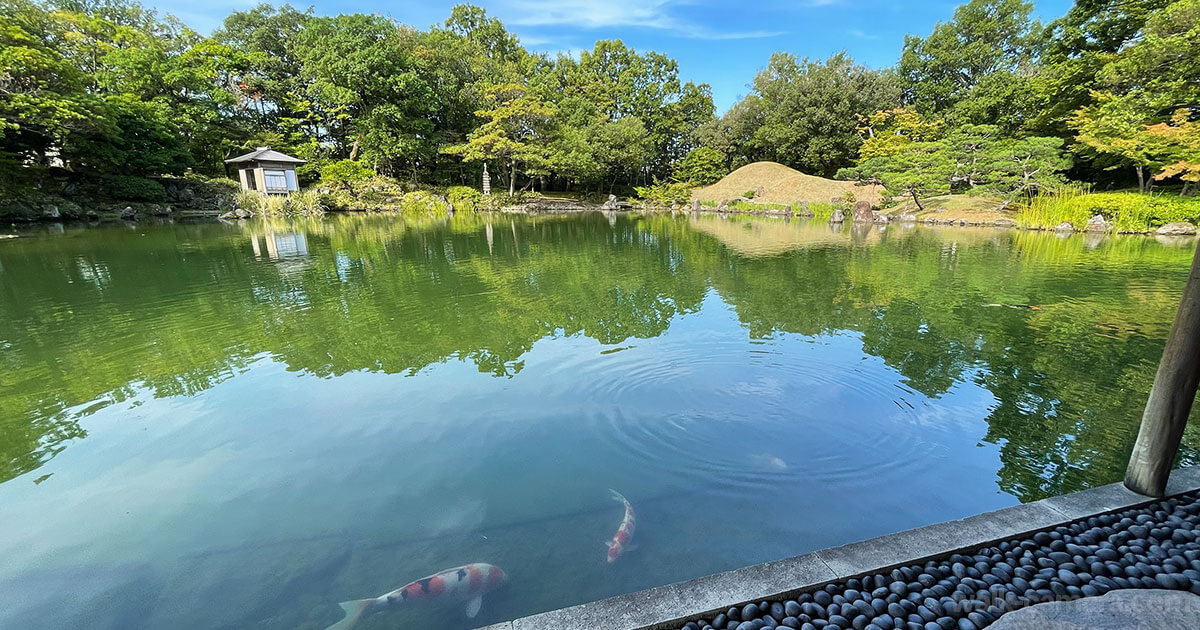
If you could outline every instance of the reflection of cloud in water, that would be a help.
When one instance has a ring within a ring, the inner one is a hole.
[[[784,392],[783,383],[778,379],[771,377],[762,377],[754,381],[745,381],[732,383],[727,387],[727,391],[732,394],[738,395],[759,396],[781,396]]]
[[[788,470],[788,464],[777,456],[767,453],[754,455],[749,458],[753,469],[763,472],[783,472]]]
[[[430,535],[439,535],[468,532],[478,529],[484,522],[486,515],[486,503],[479,499],[469,499],[450,505],[431,514]]]

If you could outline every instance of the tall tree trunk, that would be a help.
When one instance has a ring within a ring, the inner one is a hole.
[[[912,197],[919,211],[925,210],[920,201],[916,190],[912,188],[911,193]]]
[[[1138,178],[1139,186],[1139,192],[1144,193],[1146,192],[1146,188],[1144,172],[1144,167],[1141,165],[1137,165],[1136,170]]]
[[[357,159],[360,147],[359,137],[356,136],[353,143],[349,158],[351,160]]]
[[[509,191],[509,195],[515,194],[515,172],[516,174],[515,160],[510,160],[510,168]]]

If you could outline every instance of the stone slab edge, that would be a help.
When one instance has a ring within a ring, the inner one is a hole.
[[[664,630],[695,619],[714,616],[728,607],[768,599],[785,598],[832,582],[868,573],[888,572],[893,568],[1047,530],[1078,519],[1143,505],[1160,500],[1139,495],[1117,483],[1014,506],[958,520],[944,522],[801,555],[552,611],[488,626],[479,630]],[[1200,489],[1200,465],[1173,471],[1167,489],[1167,497]]]

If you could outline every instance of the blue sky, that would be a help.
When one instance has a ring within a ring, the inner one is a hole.
[[[682,79],[712,84],[717,110],[721,113],[749,91],[747,86],[773,53],[778,50],[820,59],[846,49],[859,63],[878,68],[893,65],[898,58],[905,34],[927,35],[937,22],[949,20],[958,1],[854,0],[475,0],[519,36],[528,49],[541,52],[572,51],[588,48],[598,39],[618,38],[640,51],[655,50],[678,59]],[[444,21],[455,0],[318,0],[311,4],[318,14],[380,13],[421,28]],[[257,0],[145,0],[145,4],[175,15],[200,32],[209,33],[230,11],[252,8]],[[1071,0],[1035,0],[1036,14],[1046,22],[1062,15],[1071,6]],[[293,6],[304,7],[309,3],[297,2]]]

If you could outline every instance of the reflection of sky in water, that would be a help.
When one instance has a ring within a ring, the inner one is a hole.
[[[611,356],[596,341],[576,336],[542,340],[524,358],[525,368],[513,379],[497,379],[459,361],[428,367],[414,378],[360,372],[327,380],[293,373],[264,358],[245,373],[193,398],[139,398],[98,411],[87,422],[90,435],[42,468],[54,476],[43,485],[9,484],[0,488],[8,517],[0,525],[5,578],[34,567],[52,573],[133,562],[146,565],[171,588],[167,572],[204,556],[245,581],[281,580],[276,563],[247,568],[238,561],[243,552],[289,554],[296,545],[324,561],[338,549],[382,546],[395,562],[364,576],[338,571],[302,588],[308,607],[377,594],[438,568],[468,561],[495,561],[518,580],[490,611],[513,615],[596,598],[1013,503],[994,489],[995,454],[976,448],[978,428],[929,419],[984,415],[991,396],[973,387],[956,395],[953,413],[917,395],[918,413],[862,390],[861,365],[845,371],[836,366],[861,358],[854,336],[827,337],[817,344],[784,335],[749,353],[742,330],[719,299],[712,295],[699,313],[678,318],[668,333]],[[599,543],[619,521],[619,510],[606,503],[607,487],[621,488],[639,507],[639,545],[636,571],[579,570],[603,557]],[[211,602],[178,602],[151,618],[161,624],[190,624]],[[916,505],[886,487],[896,476],[917,487],[943,489]],[[710,514],[723,523],[695,522],[688,515]],[[401,561],[411,554],[431,560],[415,567]],[[553,549],[545,549],[546,527],[556,530]],[[942,473],[953,458],[957,471],[952,480]],[[782,469],[762,461],[766,455],[786,463]],[[863,508],[887,518],[863,518]],[[474,554],[460,551],[465,538]]]
[[[759,224],[752,242],[737,224],[595,219],[529,220],[492,230],[387,232],[384,248],[367,246],[370,220],[307,225],[306,231],[191,233],[186,258],[174,262],[156,246],[171,274],[138,267],[146,254],[98,241],[81,255],[59,239],[0,254],[20,274],[3,277],[0,327],[13,385],[0,403],[49,437],[58,424],[75,418],[87,437],[41,442],[55,452],[0,486],[0,626],[323,628],[339,618],[337,601],[374,596],[443,568],[480,560],[504,567],[512,585],[486,598],[480,624],[666,583],[1013,504],[1018,493],[1106,482],[1129,437],[1110,406],[1082,407],[1053,370],[1121,381],[1155,350],[1177,296],[1161,289],[1162,268],[1182,279],[1190,252],[1137,251],[1133,258],[1162,256],[1152,275],[1101,245],[1080,265],[1016,257],[1046,247],[1048,236],[1017,242],[916,230],[894,245],[878,230],[858,250],[851,234],[774,222]],[[607,488],[619,489],[638,509],[637,549],[609,567],[602,548],[622,517]],[[383,616],[362,627],[467,627],[456,608]],[[1047,313],[981,308],[981,304],[1037,299]],[[1095,280],[1087,291],[1048,278],[1048,271]],[[975,283],[1001,271],[1006,295]],[[75,391],[91,379],[111,384],[85,397]],[[1095,329],[1104,341],[1066,348]],[[139,376],[126,384],[111,366]],[[1075,442],[1088,444],[1088,457],[1075,456]],[[76,380],[55,376],[62,362]]]

